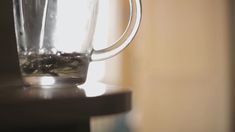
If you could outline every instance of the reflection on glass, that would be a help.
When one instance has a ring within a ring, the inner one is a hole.
[[[51,85],[55,84],[55,79],[52,77],[41,77],[40,80],[40,84],[45,86],[47,85]],[[47,88],[46,86],[45,89],[46,88]],[[43,88],[44,88],[44,87],[43,87]]]

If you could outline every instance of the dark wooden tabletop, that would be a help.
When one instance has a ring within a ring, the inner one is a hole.
[[[92,83],[90,85],[75,87],[54,88],[50,87],[34,87],[12,86],[5,86],[0,87],[0,117],[1,127],[18,126],[24,126],[41,125],[60,124],[76,122],[80,120],[86,119],[93,116],[99,116],[111,114],[115,114],[129,111],[131,108],[131,91],[120,91],[116,88],[99,83]]]

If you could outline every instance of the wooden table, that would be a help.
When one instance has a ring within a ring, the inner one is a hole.
[[[119,91],[115,90],[116,88],[111,87],[100,84],[96,84],[92,83],[91,85],[76,87],[50,88],[52,87],[36,87],[10,86],[0,86],[0,131],[15,132],[90,132],[90,118],[94,116],[100,116],[125,112],[129,111],[131,108],[131,91]]]

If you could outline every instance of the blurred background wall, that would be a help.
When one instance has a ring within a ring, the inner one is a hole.
[[[231,42],[230,45],[230,61],[231,67],[230,71],[231,79],[230,77],[231,83],[231,96],[232,94],[231,105],[232,109],[230,110],[232,110],[231,115],[232,118],[231,123],[231,130],[234,131],[235,131],[235,124],[234,126],[235,118],[235,102],[234,104],[235,98],[235,80],[234,82],[235,76],[235,53],[234,51],[235,47],[234,42],[235,44],[235,24],[234,26],[235,20],[235,2],[234,0],[230,0],[229,2],[230,8],[230,34],[231,32],[230,37]]]
[[[143,21],[139,32],[134,42],[125,52],[122,58],[123,78],[124,85],[129,86],[133,90],[134,96],[134,107],[132,117],[134,124],[134,132],[230,132],[231,103],[230,80],[229,56],[230,32],[229,22],[230,20],[229,9],[229,1],[225,0],[143,0]],[[128,6],[127,2],[123,0],[123,5],[128,11]],[[124,19],[128,13],[124,13]]]

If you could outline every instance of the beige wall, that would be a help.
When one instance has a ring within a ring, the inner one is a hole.
[[[136,126],[136,132],[229,132],[229,109],[228,54],[228,9],[226,0],[143,0],[143,20],[140,31],[133,45],[126,50],[123,56],[123,80],[124,84],[132,87],[134,95],[134,118]]]

